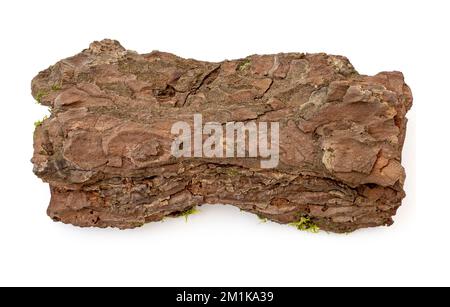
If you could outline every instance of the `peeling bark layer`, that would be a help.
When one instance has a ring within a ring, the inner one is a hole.
[[[32,94],[42,104],[50,107],[51,116],[38,125],[34,134],[33,172],[50,185],[51,199],[47,214],[55,220],[80,226],[131,228],[174,215],[201,204],[230,204],[280,223],[290,223],[305,217],[325,231],[348,232],[359,228],[392,224],[392,219],[404,196],[403,186],[405,175],[401,162],[401,152],[405,137],[406,121],[405,115],[412,103],[412,95],[400,72],[383,72],[373,76],[359,75],[345,57],[322,54],[291,53],[271,55],[253,55],[243,59],[213,63],[181,58],[171,54],[157,51],[142,55],[126,50],[116,41],[105,40],[91,44],[89,48],[74,56],[60,61],[37,75],[32,82]],[[202,114],[204,122],[261,121],[280,123],[280,159],[277,168],[261,169],[259,158],[174,158],[169,151],[174,137],[170,132],[172,124],[180,120],[190,122],[196,113]]]

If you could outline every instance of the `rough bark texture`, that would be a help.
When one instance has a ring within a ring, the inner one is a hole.
[[[74,56],[60,61],[37,75],[32,82],[32,95],[42,104],[50,107],[51,116],[38,125],[34,134],[34,154],[32,159],[35,174],[50,184],[51,198],[48,213],[52,219],[80,226],[131,228],[178,214],[200,204],[230,204],[280,223],[296,222],[302,218],[324,230],[336,232],[348,232],[359,228],[392,224],[392,219],[404,196],[403,186],[405,175],[401,162],[401,153],[405,135],[406,121],[405,115],[412,103],[411,93],[400,72],[383,72],[373,76],[359,75],[345,57],[322,54],[291,53],[271,55],[253,55],[243,59],[213,63],[181,58],[172,54],[156,51],[142,55],[126,50],[116,41],[105,40],[91,44],[89,48]],[[169,153],[174,136],[169,132],[173,123],[180,120],[192,122],[193,113],[202,113],[204,122],[257,121],[280,122],[280,164],[274,169],[260,169],[260,158],[175,158]]]

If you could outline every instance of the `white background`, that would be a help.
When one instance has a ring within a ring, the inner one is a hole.
[[[64,285],[235,286],[424,285],[450,285],[449,221],[450,205],[448,196],[449,148],[448,143],[450,56],[448,31],[450,27],[448,1],[369,1],[130,1],[40,1],[0,1],[1,56],[0,183],[0,285]],[[373,74],[385,70],[401,70],[413,91],[414,105],[408,116],[410,120],[404,154],[404,164],[407,170],[406,197],[393,226],[362,230],[346,235],[302,233],[292,227],[260,222],[256,217],[229,206],[202,206],[200,214],[190,216],[188,224],[182,219],[170,219],[162,223],[153,223],[137,230],[84,229],[52,222],[45,214],[50,195],[48,186],[33,175],[31,165],[33,122],[46,114],[45,108],[35,104],[30,94],[30,80],[41,70],[61,59],[75,54],[87,47],[92,40],[115,38],[127,48],[143,53],[156,49],[171,52],[180,56],[213,61],[243,57],[253,53],[302,52],[325,52],[347,56],[361,74]]]

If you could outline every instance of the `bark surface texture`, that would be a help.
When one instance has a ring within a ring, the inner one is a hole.
[[[392,218],[405,195],[403,189],[405,173],[401,163],[401,154],[405,136],[406,114],[412,103],[412,96],[401,72],[382,72],[374,76],[360,75],[345,57],[322,54],[286,53],[271,55],[253,55],[246,58],[215,63],[186,59],[157,50],[144,55],[124,49],[117,41],[104,40],[90,44],[89,48],[74,56],[60,61],[41,72],[32,81],[32,94],[39,103],[50,108],[51,116],[38,123],[34,135],[33,172],[50,185],[51,195],[48,214],[53,220],[80,226],[131,228],[187,212],[195,206],[206,204],[229,204],[279,223],[298,222],[299,228],[308,229],[312,227],[334,232],[349,232],[359,228],[393,224]],[[260,158],[174,158],[170,150],[174,137],[171,133],[171,125],[178,121],[192,122],[196,113],[203,114],[203,122],[280,122],[280,155],[278,167],[268,169],[260,168]]]

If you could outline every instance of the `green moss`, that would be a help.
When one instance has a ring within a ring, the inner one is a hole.
[[[299,230],[306,231],[313,233],[318,233],[320,229],[314,222],[313,223],[309,217],[302,216],[298,221],[288,224],[295,227]]]
[[[38,103],[41,103],[43,98],[47,95],[48,95],[48,91],[44,90],[39,90],[36,95],[35,98]]]
[[[41,102],[42,104],[42,99],[46,96],[52,91],[58,91],[62,89],[62,85],[59,83],[55,83],[48,89],[39,89],[35,96],[36,102],[40,104]]]
[[[235,176],[239,174],[239,171],[235,169],[231,168],[229,169],[227,169],[226,173],[230,176]]]
[[[131,226],[134,228],[138,228],[144,226],[145,222],[137,221],[133,222],[132,222]]]
[[[243,60],[240,64],[239,62],[239,65],[237,67],[238,70],[241,71],[246,70],[251,65],[251,61],[248,59]]]
[[[35,128],[36,128],[42,125],[43,121],[47,119],[48,117],[49,116],[44,116],[44,118],[40,120],[35,121],[34,124]]]
[[[176,217],[184,217],[186,222],[187,222],[189,216],[193,214],[195,214],[199,212],[200,211],[195,208],[196,207],[192,207],[192,208],[187,209],[177,214],[176,213]]]
[[[262,216],[258,214],[257,217],[260,219],[261,223],[265,223],[269,220],[267,218]]]
[[[52,85],[51,89],[52,91],[56,91],[61,90],[62,86],[61,88],[61,84],[58,84],[56,83]]]

